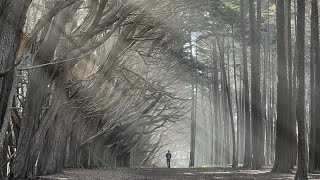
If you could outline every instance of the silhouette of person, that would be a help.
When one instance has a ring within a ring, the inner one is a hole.
[[[167,167],[170,168],[170,160],[172,156],[169,150],[166,154],[167,163]]]

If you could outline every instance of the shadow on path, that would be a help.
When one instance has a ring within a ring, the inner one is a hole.
[[[294,173],[288,174],[279,174],[271,173],[269,168],[265,168],[261,170],[248,170],[241,168],[234,168],[228,167],[220,168],[214,167],[216,168],[170,168],[172,169],[164,168],[141,168],[121,169],[121,168],[113,170],[109,169],[65,169],[63,173],[39,177],[39,179],[52,180],[230,180],[228,179],[235,180],[287,180],[294,179]],[[309,180],[320,180],[320,174],[309,175]]]
[[[227,167],[225,168],[174,168],[170,169],[166,168],[142,168],[134,170],[140,175],[143,176],[145,180],[209,180],[214,179],[227,180],[231,179],[238,180],[278,180],[287,180],[294,179],[294,173],[288,174],[281,174],[271,173],[269,168],[265,168],[261,170],[248,170],[241,168],[232,168]],[[320,179],[320,175],[319,174],[315,175],[309,175],[309,180],[316,179]]]

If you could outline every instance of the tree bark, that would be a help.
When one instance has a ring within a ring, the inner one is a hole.
[[[43,67],[36,68],[31,71],[29,81],[26,98],[26,102],[22,120],[21,129],[17,149],[17,154],[13,166],[13,170],[15,174],[15,178],[34,178],[36,174],[35,164],[36,166],[37,157],[43,146],[42,142],[49,127],[53,122],[55,114],[49,114],[52,113],[58,113],[53,111],[48,111],[44,115],[42,110],[46,103],[47,102],[50,79],[53,75],[52,66],[41,66]],[[33,61],[34,65],[40,65],[51,61],[53,57],[62,33],[61,27],[62,29],[68,21],[70,7],[67,7],[56,16],[52,21],[45,39],[40,48],[35,55]]]
[[[246,25],[245,16],[245,5],[244,0],[240,0],[241,14],[241,27],[242,47],[243,68],[244,86],[244,106],[245,112],[244,116],[245,122],[245,142],[244,161],[244,165],[242,165],[246,168],[250,168],[251,166],[251,127],[250,112],[249,89],[248,70],[247,55],[246,40],[245,31],[246,33],[245,23]]]
[[[227,79],[227,74],[224,65],[223,46],[219,39],[218,38],[218,42],[221,60],[221,67],[223,83],[222,86],[224,86],[224,89],[226,94],[226,98],[228,105],[226,103],[226,107],[228,107],[231,129],[233,153],[232,156],[232,167],[236,167],[237,165],[236,156],[236,152],[235,147],[236,149],[235,136],[235,128],[233,118],[232,107],[230,91],[230,87],[229,87]],[[225,122],[225,126],[229,126],[229,122]],[[230,153],[229,149],[225,149],[225,151],[229,151]],[[226,120],[228,116],[226,113]],[[228,129],[226,133],[229,133]],[[226,152],[227,156],[229,156],[228,152],[227,154]],[[227,108],[225,109],[227,110]]]
[[[288,89],[287,71],[286,56],[285,51],[286,53],[285,38],[285,27],[284,0],[278,0],[277,3],[277,18],[276,16],[277,24],[277,61],[278,69],[277,73],[278,77],[277,96],[277,111],[276,132],[276,136],[275,159],[275,163],[272,170],[274,172],[282,173],[286,173],[291,172],[291,163],[290,158],[291,154],[287,152],[287,147],[289,147],[290,139],[290,134],[288,130],[290,127],[290,122],[288,118]]]
[[[305,122],[305,65],[305,56],[304,58],[305,42],[305,1],[297,1],[297,26],[296,45],[298,66],[297,75],[298,86],[297,95],[297,107],[296,114],[298,125],[298,167],[297,172],[295,176],[295,180],[304,180],[308,179],[307,174],[306,152],[307,150],[306,145]]]
[[[251,71],[251,102],[252,132],[252,169],[259,169],[262,167],[261,160],[261,156],[263,160],[263,156],[260,155],[263,151],[263,144],[264,140],[263,137],[263,133],[261,113],[261,103],[260,80],[260,73],[261,69],[260,62],[260,40],[258,31],[262,27],[259,25],[261,17],[261,2],[262,1],[258,0],[257,7],[258,11],[257,12],[258,17],[256,21],[255,13],[254,0],[249,0],[250,22],[250,39],[251,61],[252,66]]]
[[[236,62],[235,43],[233,39],[232,43],[233,59],[233,68],[235,91],[235,101],[237,117],[237,142],[235,156],[236,154],[235,161],[235,165],[238,166],[239,156],[238,158],[239,154],[240,138],[240,115],[238,99],[238,95],[237,80],[237,67]],[[233,32],[234,34],[233,30],[234,31],[232,26],[232,34]]]
[[[189,167],[194,167],[195,165],[195,157],[196,139],[196,114],[195,116],[196,108],[195,85],[195,81],[194,79],[196,75],[197,74],[193,73],[191,89],[191,136],[190,134],[191,139],[190,152],[190,156]],[[190,35],[190,51],[189,56],[190,54],[190,59],[192,60],[194,59],[192,53],[192,48],[191,33]]]
[[[0,56],[0,112],[0,124],[2,128],[6,116],[8,103],[10,97],[10,93],[12,90],[14,75],[13,69],[15,65],[15,61],[17,57],[17,54],[23,35],[22,29],[26,19],[26,14],[29,6],[32,0],[18,0],[14,1],[0,0]],[[7,172],[2,172],[2,168],[0,168],[0,179],[3,179]],[[6,160],[1,157],[0,162],[1,166]],[[4,139],[5,133],[0,137],[0,138]],[[24,48],[21,48],[22,55],[24,51]],[[3,148],[1,143],[1,147],[2,151],[4,147]],[[18,56],[20,58],[23,56]]]
[[[318,19],[319,21],[318,14],[318,6],[317,2],[313,2],[315,10],[311,10],[317,12],[317,14],[315,14],[315,20],[313,21],[316,21],[313,28],[315,28],[314,45],[314,50],[315,54],[314,55],[315,75],[314,79],[315,81],[314,94],[315,92],[314,99],[315,103],[315,108],[320,106],[320,61],[320,57],[319,38],[319,24]],[[315,133],[315,140],[319,139],[320,137],[320,115],[319,113],[315,111],[314,117]],[[319,143],[315,143],[315,168],[316,170],[320,170],[320,145]]]
[[[213,62],[214,80],[213,84],[214,88],[214,98],[216,99],[215,104],[215,115],[214,113],[215,119],[215,140],[214,144],[215,150],[215,159],[214,164],[216,164],[216,165],[220,163],[220,148],[221,144],[219,140],[220,140],[220,133],[221,127],[220,129],[221,124],[220,117],[221,119],[220,106],[220,102],[219,83],[219,76],[218,59],[216,58],[214,62]],[[216,55],[215,53],[215,49],[213,51],[214,53],[214,57],[218,57]],[[215,48],[215,43],[214,46]]]
[[[309,171],[310,173],[314,173],[316,168],[316,137],[317,115],[319,118],[319,113],[315,113],[315,109],[314,109],[318,104],[319,106],[319,101],[316,97],[316,95],[315,90],[316,92],[315,84],[319,84],[318,83],[314,81],[316,77],[317,76],[315,75],[319,73],[319,69],[316,66],[316,64],[320,64],[315,62],[320,60],[319,59],[319,32],[318,13],[318,9],[317,0],[312,0],[311,15],[311,30],[310,57],[310,86],[311,90],[310,101],[310,131],[309,152]],[[316,68],[316,73],[315,71]]]
[[[288,95],[289,93],[288,102],[288,106],[289,110],[288,111],[288,115],[290,123],[289,131],[290,135],[290,156],[291,165],[292,169],[296,163],[296,153],[297,145],[296,138],[297,140],[296,133],[296,122],[295,115],[293,112],[293,74],[292,45],[292,40],[291,35],[292,37],[291,28],[291,0],[287,0],[286,2],[285,0],[286,6],[287,19],[286,23],[287,29],[286,27],[287,36],[287,40],[286,44],[287,44],[288,74]]]

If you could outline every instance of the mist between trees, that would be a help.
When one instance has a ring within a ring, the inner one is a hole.
[[[0,0],[0,138],[0,152],[1,178],[34,178],[39,175],[61,172],[64,167],[81,168],[147,166],[164,166],[164,154],[169,148],[173,154],[173,166],[184,167],[223,165],[241,166],[255,170],[267,165],[273,166],[272,172],[281,173],[291,172],[294,167],[298,167],[296,179],[307,179],[307,167],[311,174],[320,169],[320,145],[317,141],[320,137],[320,116],[316,109],[320,104],[320,73],[318,0],[300,0],[225,0],[80,0]]]

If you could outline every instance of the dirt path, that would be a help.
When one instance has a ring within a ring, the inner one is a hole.
[[[278,174],[270,173],[270,169],[267,168],[262,170],[257,171],[253,170],[247,170],[239,168],[233,169],[235,168],[174,168],[170,169],[164,168],[134,168],[130,169],[104,170],[71,169],[67,169],[61,174],[40,177],[40,179],[53,180],[215,180],[213,179],[222,180],[226,180],[230,179],[239,180],[275,180],[273,179],[282,180],[287,180],[294,179],[294,174]],[[320,180],[320,175],[309,175],[309,180]]]

